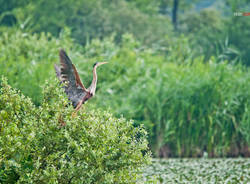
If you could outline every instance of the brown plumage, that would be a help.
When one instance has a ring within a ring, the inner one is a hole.
[[[61,82],[65,84],[64,88],[66,93],[68,97],[77,112],[80,108],[81,108],[82,104],[95,95],[96,86],[97,82],[97,75],[96,71],[97,67],[103,64],[105,64],[108,62],[98,62],[94,64],[93,69],[93,79],[91,84],[89,88],[86,89],[81,80],[78,73],[76,68],[66,53],[62,48],[59,53],[60,61],[60,66],[56,65],[55,64],[55,68],[57,76]]]

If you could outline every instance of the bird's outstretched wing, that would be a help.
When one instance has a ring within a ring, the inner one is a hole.
[[[60,67],[56,65],[55,66],[56,73],[61,82],[65,84],[65,91],[68,96],[69,100],[72,101],[73,106],[76,107],[77,105],[83,98],[87,93],[87,91],[81,81],[78,73],[75,67],[72,63],[70,59],[64,50],[60,50],[59,57],[60,55]]]

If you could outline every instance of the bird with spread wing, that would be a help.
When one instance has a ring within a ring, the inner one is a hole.
[[[54,66],[56,71],[56,74],[60,81],[65,84],[64,88],[67,95],[69,99],[74,107],[76,111],[76,112],[81,108],[82,104],[95,95],[96,88],[97,82],[97,74],[96,70],[98,66],[108,63],[106,62],[98,62],[94,64],[93,69],[93,79],[91,85],[86,89],[82,82],[75,66],[62,48],[59,53],[60,61],[60,66],[56,65]]]

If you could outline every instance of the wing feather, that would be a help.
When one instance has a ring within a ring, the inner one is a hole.
[[[55,67],[56,73],[60,81],[65,84],[64,89],[65,87],[65,91],[70,101],[72,101],[73,106],[76,108],[77,105],[83,98],[87,93],[86,94],[86,89],[82,83],[80,79],[79,75],[75,67],[72,63],[72,62],[63,49],[61,49],[59,53],[60,59],[60,66],[59,68],[56,64]]]
[[[76,84],[82,87],[84,91],[87,91],[85,87],[81,81],[80,77],[78,73],[74,64],[72,64],[73,67],[76,80]]]

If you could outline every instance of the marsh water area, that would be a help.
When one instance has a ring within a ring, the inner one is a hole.
[[[197,184],[216,183],[239,184],[237,183],[250,184],[250,158],[217,158],[211,159],[207,158],[193,159],[188,159],[153,159],[152,164],[144,170],[144,181],[152,180],[156,180],[156,183],[193,183]]]

